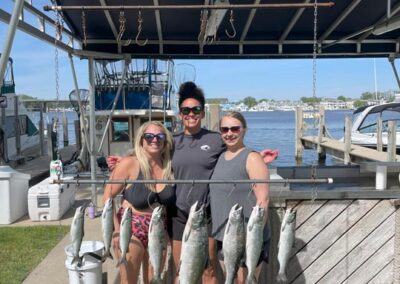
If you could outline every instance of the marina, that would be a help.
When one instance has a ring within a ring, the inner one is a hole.
[[[110,155],[123,155],[135,145],[134,137],[140,126],[147,121],[160,121],[171,131],[179,131],[178,107],[173,86],[174,58],[310,58],[313,62],[313,97],[316,95],[316,58],[387,57],[397,78],[394,61],[399,51],[400,29],[390,27],[400,10],[400,1],[358,1],[271,3],[267,1],[224,2],[192,1],[183,5],[179,1],[134,3],[124,6],[117,0],[101,1],[96,6],[90,1],[53,1],[44,7],[35,7],[27,1],[16,0],[12,15],[0,8],[0,19],[10,25],[4,49],[0,58],[0,79],[4,76],[15,32],[18,28],[70,54],[70,68],[74,78],[74,88],[69,95],[78,116],[75,131],[77,146],[65,147],[64,157],[77,150],[77,158],[64,169],[53,168],[53,186],[62,200],[62,187],[72,186],[76,189],[75,202],[60,220],[34,222],[25,216],[4,226],[33,226],[37,224],[64,224],[74,226],[75,212],[87,206],[84,241],[102,241],[102,233],[103,187],[108,181],[108,174],[104,159]],[[396,154],[396,124],[385,121],[388,127],[385,152],[351,144],[351,122],[347,117],[348,111],[325,112],[322,107],[317,113],[315,108],[304,117],[301,107],[291,111],[243,112],[250,125],[247,134],[253,138],[245,143],[256,150],[267,148],[278,149],[280,141],[291,141],[279,152],[284,162],[271,165],[271,180],[259,181],[245,180],[244,183],[260,182],[269,183],[270,199],[268,218],[270,233],[268,262],[263,267],[258,283],[277,283],[277,275],[281,265],[278,258],[284,211],[288,209],[296,211],[293,245],[290,249],[285,275],[288,283],[400,283],[399,219],[400,215],[399,162],[400,156]],[[89,274],[85,267],[70,268],[73,263],[66,263],[66,246],[70,244],[69,235],[65,237],[27,277],[24,283],[71,283],[71,273],[83,279]],[[26,162],[15,170],[29,173],[39,181],[43,174],[34,172],[39,168],[46,168],[54,158],[54,147],[50,147],[49,156]],[[102,283],[118,283],[120,279],[115,260],[108,259],[104,262],[95,262],[101,273]],[[203,126],[218,132],[221,105],[207,105]],[[79,86],[75,70],[74,58],[87,59],[89,86]],[[42,196],[37,192],[37,211],[49,212],[56,206],[48,202],[42,209],[39,204],[50,199],[50,190]],[[39,28],[25,22],[22,11],[28,11],[43,25]],[[116,180],[118,184],[162,182],[162,180]],[[213,183],[213,180],[176,180],[176,183],[192,183]],[[327,128],[329,115],[335,116],[333,136]],[[163,278],[163,283],[172,283],[170,266],[166,266],[167,272]],[[239,180],[215,181],[225,183],[234,191]],[[305,148],[313,149],[311,155],[303,157]],[[223,283],[222,271],[217,272],[219,283]],[[46,24],[54,28],[52,35],[45,28]],[[274,20],[279,24],[270,25],[267,19]],[[44,128],[38,132],[44,140]],[[172,263],[170,254],[166,263]],[[48,137],[53,129],[48,128]],[[285,124],[285,119],[293,124]]]

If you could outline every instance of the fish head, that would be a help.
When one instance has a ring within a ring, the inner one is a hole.
[[[285,222],[287,223],[291,223],[295,221],[296,217],[296,213],[297,213],[295,209],[293,208],[288,208],[286,211],[285,218]]]
[[[189,219],[192,225],[192,227],[196,228],[201,226],[205,221],[205,208],[204,204],[199,205],[199,203],[197,202],[193,204],[190,210]]]
[[[158,206],[153,210],[152,215],[152,222],[162,222],[164,217],[164,206]]]
[[[229,220],[235,222],[239,222],[243,221],[244,218],[243,213],[243,207],[238,205],[239,204],[235,204],[231,209],[229,215]]]

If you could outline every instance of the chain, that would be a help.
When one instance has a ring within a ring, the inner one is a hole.
[[[85,12],[86,11],[82,10],[81,17],[82,26],[83,36],[83,44],[86,48],[87,42],[86,25],[86,17]]]
[[[317,0],[315,0],[314,3],[314,20],[313,33],[314,31],[313,38],[313,56],[312,60],[313,70],[312,69],[313,75],[313,96],[314,102],[313,106],[314,120],[314,126],[313,131],[315,131],[316,127],[316,122],[317,118],[316,111],[316,92],[317,68],[316,64],[317,52],[317,17],[318,15]],[[317,177],[317,165],[316,161],[319,157],[315,157],[311,168],[311,178],[316,179]],[[312,188],[311,201],[314,203],[317,197],[316,185],[315,182]]]

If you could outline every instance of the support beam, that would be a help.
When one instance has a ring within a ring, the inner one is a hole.
[[[306,8],[301,8],[299,9],[298,9],[292,18],[289,23],[286,27],[279,40],[280,44],[281,43],[285,40],[292,29],[297,22],[300,17],[303,13],[305,9]],[[304,4],[308,4],[311,0],[305,0],[304,3]]]

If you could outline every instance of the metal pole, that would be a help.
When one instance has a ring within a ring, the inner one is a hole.
[[[43,7],[44,11],[48,11],[52,10],[54,11],[77,10],[81,11],[94,10],[162,10],[191,10],[214,9],[214,10],[231,9],[235,10],[242,9],[268,9],[291,8],[297,9],[300,8],[314,8],[314,3],[281,3],[277,4],[273,3],[267,4],[234,4],[212,5],[112,5],[104,6],[100,5],[86,6],[85,5],[79,6],[72,6],[65,5],[61,6],[51,5],[46,5]],[[317,3],[317,7],[332,7],[336,4],[333,2],[327,2],[323,3]]]
[[[96,160],[95,139],[95,90],[94,67],[94,59],[89,57],[89,71],[90,93],[90,97],[89,101],[90,109],[89,123],[90,143],[91,144],[87,146],[90,150],[90,160],[91,178],[94,179],[96,178],[96,166],[97,168]],[[97,194],[96,185],[92,183],[91,200],[95,208],[97,207]]]
[[[69,145],[68,128],[68,122],[65,110],[64,108],[62,115],[63,123],[63,142],[64,147],[68,146]]]
[[[396,78],[397,84],[398,82],[398,86],[400,89],[400,81],[397,71],[396,67],[394,63],[395,58],[393,57],[389,57],[388,59],[391,64],[394,74]]]
[[[14,99],[14,116],[15,120],[14,121],[15,137],[16,149],[16,153],[17,157],[19,157],[21,153],[21,149],[20,126],[18,108],[18,96],[15,96]]]
[[[0,87],[2,86],[6,68],[9,56],[10,56],[11,49],[13,42],[15,34],[21,13],[23,8],[24,0],[16,0],[13,12],[9,23],[9,27],[7,35],[4,42],[4,47],[2,53],[0,57]]]

